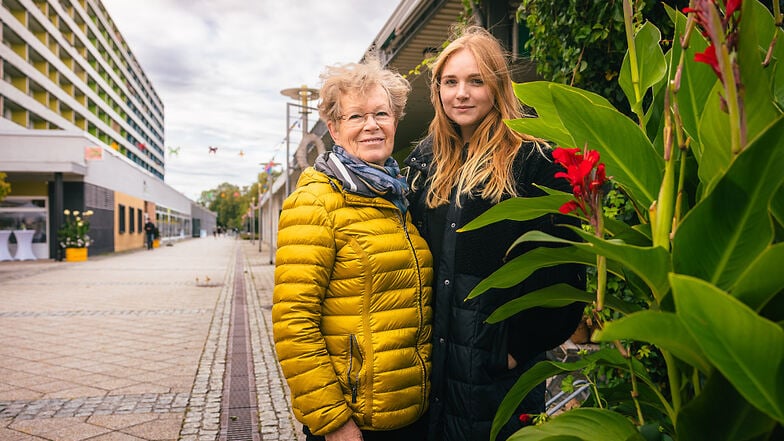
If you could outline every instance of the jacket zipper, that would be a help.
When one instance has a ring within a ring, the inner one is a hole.
[[[353,364],[353,356],[355,344],[358,350],[359,346],[354,334],[350,334],[349,339],[349,354],[348,379],[348,383],[351,390],[352,399],[352,403],[357,403],[358,388],[360,375],[358,371],[356,381],[352,381],[351,375]]]
[[[422,288],[421,267],[416,252],[416,250],[411,240],[407,227],[404,213],[399,212],[401,221],[405,235],[413,255],[417,271],[418,283],[419,301],[417,302],[418,308],[419,325],[416,337],[417,347],[421,334],[423,323],[423,314],[422,297],[423,293]],[[418,349],[415,351],[425,374],[423,376],[425,382],[422,389],[422,403],[426,403],[426,384],[428,374],[426,370],[426,365]],[[422,412],[419,414],[423,413],[426,406],[422,406]]]

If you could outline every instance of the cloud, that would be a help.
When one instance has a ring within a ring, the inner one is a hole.
[[[103,0],[104,5],[164,103],[165,113],[165,139],[167,147],[180,148],[179,154],[166,157],[166,182],[193,199],[198,198],[199,194],[224,182],[242,186],[251,184],[261,170],[260,162],[285,161],[286,103],[292,100],[279,94],[282,89],[302,86],[318,87],[319,76],[325,65],[358,61],[396,7],[397,1],[368,2],[364,0],[302,0],[287,2],[232,0],[159,0],[141,3],[136,0]],[[291,135],[292,150],[298,145],[301,130],[294,129]],[[218,154],[209,155],[208,146],[219,146]],[[311,126],[318,116],[310,115]]]

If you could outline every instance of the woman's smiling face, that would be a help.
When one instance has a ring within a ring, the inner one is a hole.
[[[371,87],[364,96],[356,92],[344,94],[340,99],[340,107],[342,114],[338,120],[327,123],[331,135],[336,144],[341,146],[350,154],[367,162],[383,165],[393,152],[397,121],[390,107],[389,98],[385,90],[380,86]]]
[[[494,99],[490,88],[484,83],[474,56],[470,50],[460,49],[449,56],[445,63],[440,76],[439,93],[442,106],[448,118],[459,126],[464,142],[467,142],[473,133],[494,105]]]

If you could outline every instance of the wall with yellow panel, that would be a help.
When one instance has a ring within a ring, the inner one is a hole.
[[[145,201],[142,199],[133,197],[123,193],[115,192],[114,237],[115,250],[116,252],[134,249],[139,249],[144,247],[144,236],[143,232]],[[139,217],[143,218],[139,224]]]

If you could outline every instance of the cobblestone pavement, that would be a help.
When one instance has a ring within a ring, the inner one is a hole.
[[[218,436],[230,314],[237,250],[244,256],[243,271],[253,354],[260,431],[264,440],[302,440],[301,429],[291,415],[284,383],[272,347],[270,314],[273,273],[268,250],[259,252],[258,245],[225,238],[188,239],[170,247],[93,257],[86,262],[0,262],[0,441],[42,440],[123,440],[215,440]]]

